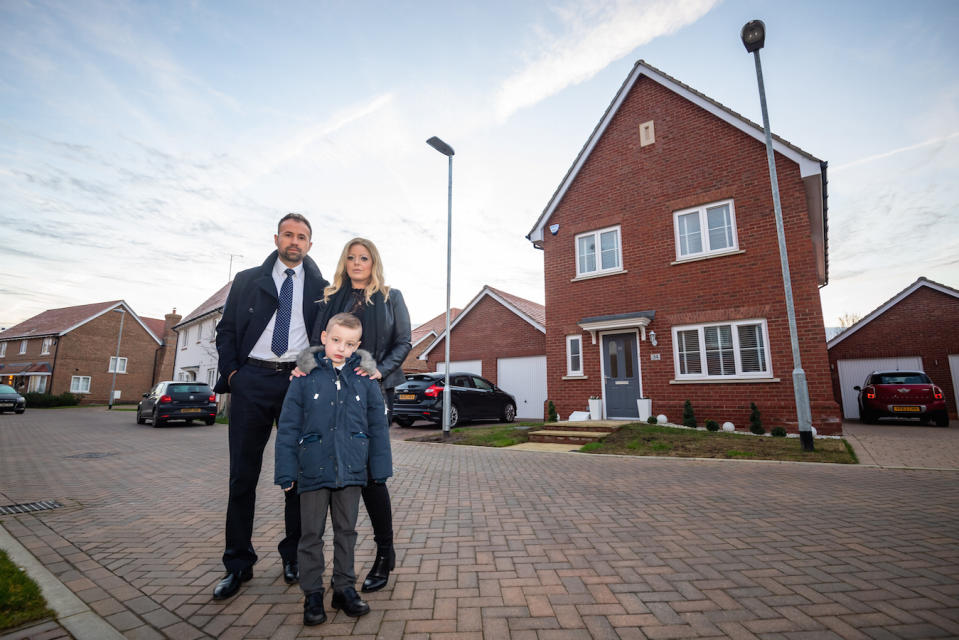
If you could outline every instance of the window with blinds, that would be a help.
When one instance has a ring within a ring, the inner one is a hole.
[[[693,379],[771,377],[771,367],[769,360],[767,346],[768,341],[766,321],[753,319],[733,322],[673,327],[673,335],[675,370],[677,379]]]

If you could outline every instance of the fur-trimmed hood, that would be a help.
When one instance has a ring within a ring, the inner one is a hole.
[[[324,350],[324,346],[312,346],[302,350],[298,355],[296,361],[297,367],[307,375],[318,365],[318,360],[325,357]],[[359,367],[364,370],[367,374],[372,375],[377,371],[377,365],[376,361],[368,351],[361,349],[357,349],[355,353],[345,362],[352,363],[354,367]]]

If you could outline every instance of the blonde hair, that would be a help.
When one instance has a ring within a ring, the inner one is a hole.
[[[352,313],[342,312],[331,317],[326,327],[326,332],[330,331],[336,326],[341,326],[348,329],[362,331],[362,325],[360,319]]]
[[[328,302],[331,296],[341,289],[345,285],[349,285],[351,281],[347,272],[347,258],[351,248],[355,245],[363,246],[370,254],[372,261],[371,281],[365,288],[365,301],[370,304],[372,295],[378,291],[383,293],[384,299],[388,299],[390,288],[384,282],[383,268],[379,253],[374,243],[367,239],[358,237],[352,239],[344,246],[335,270],[332,284],[325,288],[323,301]]]

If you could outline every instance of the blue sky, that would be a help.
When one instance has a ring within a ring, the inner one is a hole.
[[[0,327],[12,325],[48,308],[123,298],[141,315],[159,317],[174,307],[185,315],[226,282],[233,253],[233,271],[260,264],[271,249],[275,223],[286,210],[304,212],[314,224],[313,257],[328,274],[344,242],[357,234],[374,239],[383,255],[388,283],[403,290],[415,323],[427,320],[445,308],[446,160],[423,142],[435,134],[455,147],[452,304],[463,307],[485,284],[543,302],[542,254],[524,239],[637,58],[645,61],[755,121],[761,121],[753,61],[739,42],[739,30],[750,18],[764,19],[768,35],[762,58],[773,131],[829,163],[830,284],[821,291],[826,325],[844,313],[865,314],[922,275],[959,288],[959,38],[959,2],[784,2],[703,0],[508,2],[96,2],[5,1],[0,5]]]

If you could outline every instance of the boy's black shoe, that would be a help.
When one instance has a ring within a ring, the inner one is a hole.
[[[298,563],[295,559],[291,561],[283,561],[283,571],[284,581],[288,584],[292,584],[298,581],[299,578]]]
[[[241,571],[228,573],[216,586],[213,595],[213,600],[221,600],[229,598],[236,594],[239,590],[241,583],[248,581],[253,578],[252,568],[248,568]]]
[[[309,626],[319,625],[327,620],[327,616],[323,604],[323,590],[306,595],[304,606],[304,625]]]
[[[354,617],[360,617],[370,612],[370,606],[362,600],[354,587],[350,586],[334,592],[331,601],[331,606],[335,609],[341,610],[349,616]]]

